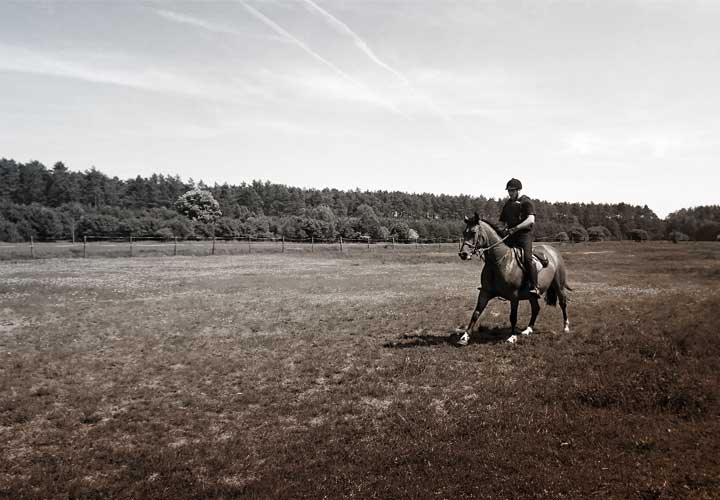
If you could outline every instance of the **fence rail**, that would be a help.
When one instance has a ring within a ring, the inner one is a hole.
[[[256,237],[247,235],[234,238],[212,238],[201,240],[188,240],[176,238],[171,240],[148,237],[121,237],[87,236],[81,241],[35,241],[16,243],[0,243],[0,260],[18,260],[44,258],[67,257],[87,258],[94,257],[115,257],[119,256],[134,257],[141,255],[203,255],[284,252],[298,252],[333,251],[343,254],[362,250],[371,251],[375,249],[391,250],[426,249],[436,246],[440,249],[450,244],[458,246],[460,240],[444,239],[397,239],[375,240],[368,238],[354,238],[350,239],[339,237],[335,239],[267,237]]]

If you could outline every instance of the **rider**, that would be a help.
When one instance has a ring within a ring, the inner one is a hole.
[[[518,179],[512,178],[505,187],[510,197],[503,207],[500,219],[506,226],[506,232],[509,236],[505,243],[512,247],[518,247],[523,249],[523,264],[529,276],[529,293],[537,297],[541,296],[537,285],[537,270],[533,262],[532,255],[533,229],[535,218],[535,208],[531,199],[525,195],[520,196],[519,192],[522,188],[522,184]]]

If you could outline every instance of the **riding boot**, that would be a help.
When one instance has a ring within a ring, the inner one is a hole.
[[[537,285],[537,270],[535,267],[534,263],[531,263],[530,269],[528,269],[529,281],[529,293],[537,298],[541,297],[541,293]]]

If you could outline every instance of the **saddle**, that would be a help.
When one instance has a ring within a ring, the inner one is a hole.
[[[533,262],[538,272],[549,265],[549,260],[548,258],[542,249],[533,248]],[[514,247],[513,250],[515,259],[518,264],[524,272],[529,271],[525,267],[523,261],[523,248]]]

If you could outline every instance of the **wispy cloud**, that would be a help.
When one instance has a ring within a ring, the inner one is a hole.
[[[253,127],[259,127],[266,128],[290,135],[299,136],[315,136],[325,138],[345,139],[363,137],[363,134],[343,128],[339,129],[332,129],[312,127],[307,125],[285,120],[271,120],[260,120],[253,123]]]
[[[571,133],[565,137],[566,148],[562,151],[566,154],[588,157],[626,157],[630,155],[652,156],[656,158],[663,158],[667,155],[683,151],[692,151],[697,152],[705,145],[712,143],[712,134],[704,131],[643,131],[633,131],[607,133],[585,131]]]
[[[346,24],[322,8],[311,0],[303,0],[310,10],[320,14],[339,32],[352,38],[354,45],[360,49],[369,59],[379,66],[391,73],[405,85],[409,84],[408,79],[402,74],[386,63],[378,57],[365,41]]]
[[[358,48],[374,63],[390,73],[403,83],[416,101],[422,102],[425,107],[429,109],[446,123],[450,129],[468,143],[471,141],[461,130],[459,126],[451,116],[434,102],[429,96],[425,95],[412,87],[409,80],[405,75],[382,60],[369,46],[363,38],[362,38],[345,23],[318,5],[312,0],[302,0],[311,11],[319,14],[339,33],[350,37],[353,41],[354,45]]]
[[[285,85],[290,89],[302,88],[314,91],[315,95],[353,101],[371,102],[391,110],[396,113],[400,113],[394,105],[386,100],[381,98],[368,87],[348,74],[314,51],[268,17],[243,2],[239,2],[257,19],[260,19],[265,25],[270,26],[275,34],[266,38],[298,46],[324,65],[331,68],[335,74],[339,74],[348,85],[344,85],[338,82],[331,83],[324,79],[313,76],[304,78],[300,81],[288,82],[276,75],[274,81],[268,81],[265,77],[265,89]],[[236,35],[245,37],[249,36],[246,31],[242,31],[229,26],[212,22],[207,20],[181,13],[164,9],[152,9],[157,15],[170,22],[191,26],[211,33]]]
[[[197,27],[215,33],[240,34],[238,31],[230,27],[215,23],[177,12],[160,9],[154,9],[156,14],[165,19],[173,22]]]
[[[371,96],[373,102],[397,114],[405,116],[395,105],[379,97],[364,84],[353,77],[319,54],[274,21],[256,9],[241,0],[237,1],[254,17],[262,22],[278,34],[284,37],[319,62],[330,69],[335,73],[365,92],[366,95]]]
[[[0,43],[0,70],[32,74],[39,74],[57,77],[68,78],[91,83],[107,84],[146,91],[187,96],[213,101],[242,102],[260,97],[267,99],[273,99],[266,88],[233,79],[221,83],[190,78],[184,75],[150,66],[145,66],[126,54],[109,52],[95,53],[90,51],[76,52],[37,51],[33,49]]]
[[[245,38],[254,38],[269,39],[286,43],[290,43],[286,38],[273,35],[260,37],[239,29],[223,24],[217,23],[193,16],[178,12],[164,9],[152,9],[157,15],[168,21],[179,24],[195,27],[208,32],[218,34],[224,34],[238,36]]]
[[[107,64],[99,61],[109,59],[107,55],[95,56],[85,53],[76,57],[48,52],[42,52],[22,47],[0,44],[0,70],[40,74],[77,79],[89,82],[110,84],[146,90],[178,93],[192,95],[204,95],[202,85],[172,73],[155,69],[145,68],[129,68],[107,67]]]

